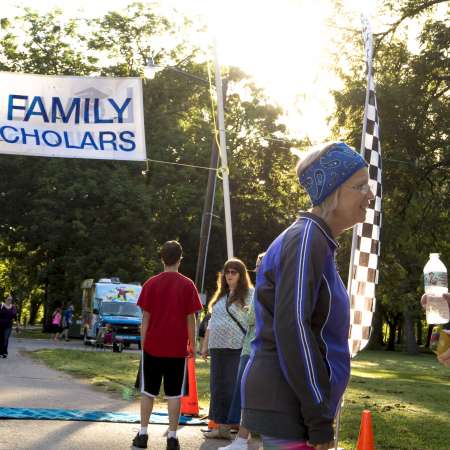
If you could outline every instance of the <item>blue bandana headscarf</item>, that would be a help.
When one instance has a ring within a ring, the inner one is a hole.
[[[314,207],[319,204],[355,173],[360,169],[368,166],[362,156],[353,150],[343,142],[338,142],[330,145],[328,151],[322,156],[316,160],[303,172],[299,178],[300,184],[305,188],[309,195]]]

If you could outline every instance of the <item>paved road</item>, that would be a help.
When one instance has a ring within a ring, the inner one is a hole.
[[[50,369],[43,365],[34,361],[22,354],[20,350],[30,350],[59,347],[86,349],[81,342],[55,343],[44,340],[20,339],[12,338],[10,342],[10,356],[6,359],[0,359],[0,406],[81,409],[90,409],[112,411],[137,412],[139,408],[138,402],[129,402],[94,389],[90,385],[63,373]],[[57,450],[62,449],[79,450],[113,450],[132,449],[131,440],[139,428],[139,424],[109,424],[111,423],[29,420],[0,420],[0,449],[5,450],[25,449],[30,450]],[[199,427],[182,427],[178,432],[182,450],[216,450],[219,446],[226,445],[227,441],[211,440],[205,441]],[[165,450],[166,425],[149,425],[149,450]],[[259,449],[259,442],[252,442],[251,450]]]

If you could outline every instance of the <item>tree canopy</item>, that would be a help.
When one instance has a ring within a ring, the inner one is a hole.
[[[157,73],[155,79],[143,81],[146,142],[149,165],[127,162],[34,158],[0,155],[0,211],[0,286],[6,291],[14,292],[33,322],[42,305],[46,316],[55,301],[80,303],[80,283],[84,279],[118,275],[123,281],[142,281],[161,270],[157,247],[169,239],[179,239],[184,247],[183,274],[194,277],[208,170],[212,142],[215,137],[214,116],[208,86],[169,68]],[[441,1],[423,0],[382,1],[378,12],[383,23],[376,29],[374,67],[381,127],[384,201],[380,272],[374,338],[379,341],[384,323],[389,329],[387,347],[392,349],[402,333],[409,351],[414,352],[420,336],[423,318],[418,300],[422,291],[421,274],[429,252],[440,252],[444,262],[450,261],[449,228],[449,157],[448,139],[449,119],[449,26],[434,12]],[[160,14],[154,5],[136,3],[121,11],[113,11],[92,20],[67,19],[57,10],[45,15],[26,8],[20,17],[1,19],[0,70],[44,74],[127,76],[141,76],[150,56],[158,64],[170,66],[208,80],[208,55],[188,41],[189,32],[180,33],[179,24],[189,31],[194,25],[183,17],[176,23]],[[308,207],[306,196],[299,188],[293,172],[295,161],[289,147],[308,143],[293,141],[280,119],[284,111],[269,102],[262,90],[243,71],[229,66],[224,72],[228,88],[225,109],[235,254],[252,268],[257,254],[264,251],[277,234],[293,221],[299,209]],[[349,27],[340,2],[336,2],[335,26],[337,43],[336,66],[343,88],[333,93],[336,107],[331,119],[330,138],[344,140],[359,149],[366,85],[364,56],[359,27]],[[224,215],[221,186],[218,182],[208,257],[206,286],[210,293],[214,288],[215,275],[226,259]],[[350,250],[350,232],[341,237],[337,260],[345,282]],[[411,48],[406,30],[412,22],[418,30],[417,48]]]
[[[208,166],[214,133],[210,94],[206,86],[170,70],[163,70],[152,80],[144,80],[144,111],[149,170],[141,163],[105,161],[34,158],[0,155],[0,206],[2,213],[0,233],[0,275],[5,290],[12,291],[23,300],[34,322],[39,305],[43,305],[47,317],[53,302],[80,302],[80,284],[83,279],[117,275],[124,281],[143,281],[161,269],[157,248],[166,240],[179,239],[184,248],[183,272],[194,277],[202,211],[208,171],[189,166]],[[43,16],[27,8],[22,16],[3,21],[4,31],[0,45],[2,70],[47,74],[129,76],[140,76],[150,55],[157,63],[170,61],[183,71],[208,79],[207,58],[190,45],[167,18],[158,15],[153,6],[135,3],[123,11],[107,13],[104,17],[89,21],[63,20],[60,10]],[[282,110],[269,104],[261,91],[240,70],[229,68],[226,77],[231,92],[226,101],[226,115],[235,247],[235,253],[252,268],[257,254],[292,220],[299,205],[299,195],[292,172],[295,160],[289,151],[290,141],[283,126],[277,123]],[[220,270],[226,258],[221,187],[216,192],[213,226],[208,255],[207,289],[214,290],[215,272]],[[162,34],[169,35],[173,44],[169,50],[157,45]],[[240,87],[250,93],[251,100],[243,100],[239,93]],[[182,165],[163,164],[164,160]],[[21,35],[18,30],[27,30],[26,36]]]
[[[405,342],[410,352],[416,351],[413,324],[421,319],[419,299],[423,289],[421,280],[423,268],[431,252],[442,253],[442,261],[450,261],[449,234],[449,169],[450,151],[448,147],[449,113],[449,71],[448,46],[450,31],[448,24],[434,17],[434,5],[441,2],[408,1],[396,2],[385,1],[383,6],[392,13],[395,21],[386,25],[385,30],[375,35],[375,49],[374,70],[381,127],[381,145],[383,165],[383,220],[381,242],[381,265],[379,284],[377,290],[377,312],[382,315],[390,328],[389,348],[394,349],[396,331],[404,320],[404,331],[410,338]],[[365,91],[365,82],[362,59],[348,55],[349,67],[346,73],[342,69],[343,89],[334,93],[336,108],[334,118],[334,134],[345,138],[358,148],[361,137],[361,120]],[[418,19],[419,15],[421,27],[418,39],[418,49],[414,51],[408,47],[407,36],[399,30],[404,21]]]

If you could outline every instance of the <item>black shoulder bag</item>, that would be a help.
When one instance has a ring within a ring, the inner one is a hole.
[[[229,302],[228,304],[229,297],[227,297],[226,302],[226,310],[229,315],[233,321],[237,324],[239,328],[245,336],[246,333],[246,331],[245,329],[239,321],[231,312],[229,309]]]

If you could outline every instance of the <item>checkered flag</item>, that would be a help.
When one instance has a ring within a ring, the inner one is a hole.
[[[368,79],[361,149],[361,153],[369,165],[369,183],[376,198],[367,210],[365,221],[354,228],[350,267],[348,288],[350,299],[350,320],[349,343],[350,352],[353,357],[368,344],[370,333],[373,313],[375,309],[375,287],[378,282],[378,262],[380,254],[380,243],[382,192],[382,174],[381,153],[379,135],[379,120],[375,92],[375,87],[372,72],[372,38],[369,24],[367,19],[363,18],[363,32],[367,61]]]

